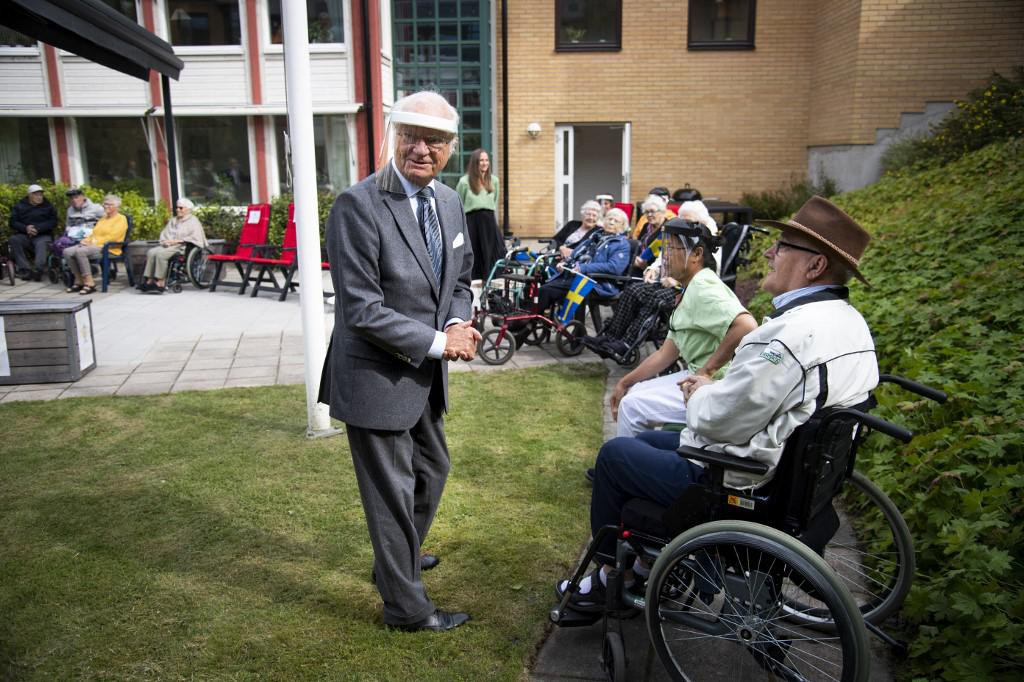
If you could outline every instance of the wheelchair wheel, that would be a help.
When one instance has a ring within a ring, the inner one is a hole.
[[[864,624],[854,599],[820,556],[791,536],[766,526],[744,521],[717,521],[690,528],[666,546],[653,567],[647,586],[645,615],[650,638],[663,664],[674,680],[719,679],[762,679],[867,681],[870,649]],[[795,593],[801,593],[804,602],[829,615],[837,631],[828,634],[790,621],[788,607]]]
[[[602,655],[602,667],[607,675],[610,682],[625,682],[627,665],[622,637],[618,632],[610,631],[605,636]]]
[[[492,365],[500,365],[506,363],[514,355],[516,348],[516,343],[512,333],[499,327],[486,331],[478,345],[478,354],[485,363]]]
[[[517,344],[521,337],[523,344],[534,346],[542,344],[550,340],[550,328],[545,324],[535,319],[530,321],[528,330],[525,333],[517,334]]]
[[[212,280],[213,272],[213,266],[209,264],[208,258],[211,253],[207,248],[192,248],[187,258],[185,269],[187,278],[194,286],[200,289],[205,289],[209,287]]]
[[[865,620],[878,626],[900,608],[910,589],[915,569],[915,557],[912,537],[903,517],[891,500],[863,474],[855,471],[840,496],[842,525],[825,548],[824,559],[840,578],[857,603]],[[793,604],[793,620],[830,631],[834,624],[796,599]]]
[[[571,357],[579,355],[582,351],[584,347],[580,340],[586,333],[586,329],[583,323],[578,320],[571,320],[556,336],[556,345],[558,349],[563,355]]]

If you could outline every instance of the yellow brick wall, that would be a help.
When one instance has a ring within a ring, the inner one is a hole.
[[[686,0],[623,0],[622,51],[567,53],[554,51],[554,4],[551,0],[508,0],[509,46],[509,227],[520,235],[548,235],[554,228],[554,127],[560,123],[632,123],[631,200],[636,201],[652,186],[663,185],[673,190],[688,182],[706,196],[738,201],[742,192],[779,188],[793,176],[805,176],[808,145],[874,143],[876,128],[898,126],[900,112],[923,110],[925,102],[960,98],[995,70],[1024,62],[1024,3],[1019,0],[758,0],[755,51],[690,51],[686,50],[687,4]],[[494,80],[501,112],[500,29]],[[537,139],[529,138],[525,127],[534,120],[544,129]],[[494,140],[501,141],[500,114]],[[495,151],[496,161],[502,161],[500,145]]]

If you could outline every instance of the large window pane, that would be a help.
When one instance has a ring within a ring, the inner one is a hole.
[[[306,0],[308,27],[308,39],[310,43],[344,43],[344,29],[343,16],[344,0]],[[269,0],[268,7],[271,43],[279,44],[283,42],[283,31],[282,6],[281,0]]]
[[[621,0],[556,0],[556,50],[618,50],[621,44]]]
[[[700,49],[749,49],[754,47],[755,0],[690,0],[689,7],[688,34],[688,47]]]
[[[318,190],[339,193],[350,185],[349,172],[349,154],[348,131],[346,117],[342,115],[313,116],[316,175]],[[286,117],[279,116],[274,119],[281,193],[292,193],[291,177],[289,171],[290,145],[286,143]]]
[[[23,117],[1,117],[0,122],[0,183],[29,183],[44,179],[52,180],[54,176],[50,143],[48,122],[46,118]]]
[[[167,0],[166,5],[172,45],[240,45],[240,20],[238,0]]]
[[[225,205],[243,205],[251,202],[251,179],[249,175],[249,156],[246,119],[242,117],[176,117],[175,122],[179,134],[185,195],[199,203],[211,203]]]
[[[135,191],[147,198],[153,199],[153,185],[151,159],[142,122],[137,118],[79,118],[77,124],[84,172],[88,184],[108,191],[121,192],[128,190]]]

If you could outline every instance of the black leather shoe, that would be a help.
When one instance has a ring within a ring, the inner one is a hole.
[[[595,468],[588,468],[585,472],[585,476],[588,482],[593,483],[596,473]]]
[[[441,559],[436,555],[427,553],[420,556],[420,566],[421,572],[431,570],[439,565]],[[371,581],[376,584],[376,574],[374,569],[371,573]]]
[[[462,612],[448,612],[437,608],[432,614],[423,620],[410,624],[394,625],[388,624],[387,627],[399,630],[412,632],[419,631],[431,631],[440,632],[453,629],[462,625],[470,620],[469,614]]]

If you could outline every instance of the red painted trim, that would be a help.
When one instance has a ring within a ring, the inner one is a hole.
[[[170,209],[171,205],[171,197],[170,174],[165,138],[162,132],[163,119],[157,119],[161,124],[155,127],[158,132],[154,136],[156,144],[156,173],[157,173],[160,198]]]
[[[156,157],[156,169],[159,199],[164,201],[170,208],[171,194],[168,161],[164,136],[156,133],[155,137]],[[151,106],[163,107],[162,88],[159,75],[151,70],[148,81]],[[155,34],[155,18],[153,10],[153,2],[149,0],[141,1],[143,24],[144,28]],[[159,131],[163,125],[159,125],[154,128]]]
[[[67,127],[63,118],[55,118],[54,125],[58,152],[59,170],[60,176],[56,179],[58,182],[71,183],[71,174],[69,154],[67,139]]]
[[[380,150],[384,132],[384,126],[382,80],[381,38],[380,30],[381,22],[379,3],[375,2],[367,2],[368,12],[368,23],[371,28],[370,35],[370,67],[372,91],[376,101],[371,103],[370,113],[373,117],[374,139],[373,150]],[[377,159],[377,168],[382,166],[386,159]]]
[[[262,201],[269,200],[268,183],[266,143],[264,125],[264,119],[261,117],[252,117],[254,128],[254,138],[256,149],[257,175],[257,197],[253,198]]]
[[[158,107],[162,106],[162,90],[159,76],[155,71],[150,71],[148,82],[149,82],[149,88],[151,105]],[[155,33],[155,21],[152,2],[146,1],[142,1],[143,26],[149,31]]]
[[[62,107],[62,95],[60,85],[59,73],[56,49],[52,46],[48,44],[44,44],[44,55],[50,99],[50,103],[52,107]]]
[[[257,15],[256,0],[246,0],[246,7],[247,41],[246,52],[249,64],[252,104],[262,104],[262,92],[261,69],[262,64],[259,35],[257,23]]]
[[[362,2],[354,0],[350,3],[351,13],[351,20],[352,44],[350,48],[353,79],[353,91],[357,100],[363,100],[365,91],[364,78],[364,63],[366,58],[363,37]],[[360,179],[370,174],[370,161],[367,151],[365,142],[368,132],[367,116],[372,107],[372,103],[363,102],[362,107],[356,115],[357,174]]]

